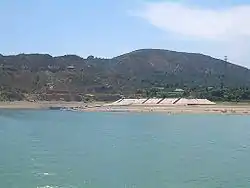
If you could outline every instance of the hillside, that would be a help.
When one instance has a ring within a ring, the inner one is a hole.
[[[118,69],[121,73],[127,71],[126,74],[135,75],[141,76],[144,79],[155,82],[160,82],[159,85],[168,83],[171,84],[175,83],[180,84],[182,88],[183,85],[190,86],[197,86],[201,85],[214,86],[219,86],[223,77],[224,86],[232,87],[244,85],[249,85],[250,73],[248,69],[220,60],[207,56],[200,54],[195,54],[162,50],[139,50],[114,58],[120,62]]]
[[[139,90],[154,88],[163,88],[167,89],[183,88],[187,89],[201,87],[208,87],[219,88],[223,87],[230,88],[243,87],[245,88],[250,86],[250,73],[249,69],[207,56],[200,54],[187,53],[156,49],[145,49],[135,51],[110,59],[103,59],[90,56],[86,59],[80,57],[75,55],[69,55],[54,57],[47,54],[22,54],[11,56],[6,56],[0,55],[0,84],[2,92],[16,94],[21,98],[25,98],[25,96],[38,96],[42,99],[52,100],[54,96],[57,100],[59,95],[64,99],[67,94],[68,97],[78,95],[80,98],[86,94],[100,95],[120,95],[118,94],[130,95],[135,93]],[[70,98],[67,100],[76,100]]]

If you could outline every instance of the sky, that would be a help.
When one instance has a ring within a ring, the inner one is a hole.
[[[151,48],[163,49],[188,52],[201,53],[222,59],[227,55],[230,62],[248,67],[250,68],[250,0],[24,0],[1,0],[0,3],[0,54],[7,55],[25,53],[46,53],[55,56],[70,54],[75,54],[84,57],[91,55],[98,57],[112,57],[138,49]]]

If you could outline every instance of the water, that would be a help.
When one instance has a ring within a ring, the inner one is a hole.
[[[215,187],[222,188],[249,187],[250,183],[250,117],[246,116],[197,115],[179,115],[173,116],[161,114],[95,113],[81,113],[50,111],[0,111],[0,187],[7,188],[166,188],[210,188]]]

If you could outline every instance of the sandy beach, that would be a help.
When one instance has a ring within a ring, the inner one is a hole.
[[[189,106],[179,106],[175,105],[169,106],[161,106],[157,105],[153,106],[154,105],[148,106],[143,105],[125,106],[105,106],[89,108],[80,109],[80,111],[91,112],[100,112],[98,111],[105,112],[155,112],[159,113],[176,114],[227,114],[246,115],[250,115],[250,105],[242,104],[217,104],[219,105]]]
[[[157,112],[171,114],[227,114],[250,115],[250,105],[242,103],[237,104],[229,103],[222,103],[215,105],[187,106],[171,105],[167,106],[157,105],[139,105],[117,106],[113,106],[106,103],[100,102],[90,103],[78,102],[44,101],[35,102],[19,101],[13,102],[0,102],[0,109],[39,109],[62,108],[71,108],[83,112]]]

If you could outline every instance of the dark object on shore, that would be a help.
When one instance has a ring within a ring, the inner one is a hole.
[[[61,107],[49,107],[50,110],[61,110],[63,108]]]

